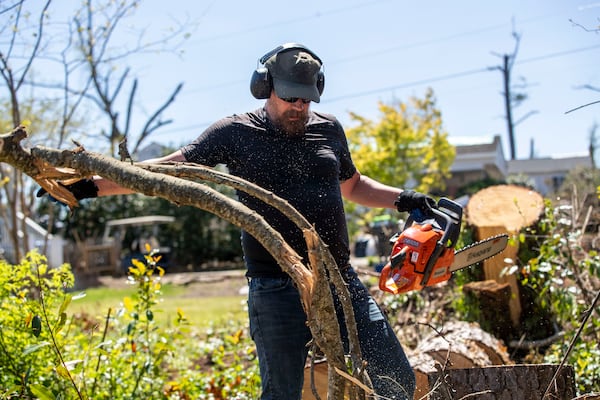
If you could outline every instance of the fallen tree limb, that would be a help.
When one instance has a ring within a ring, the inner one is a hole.
[[[357,367],[355,378],[364,374],[361,368],[362,364],[362,358],[353,310],[348,291],[341,275],[330,252],[326,250],[326,246],[314,230],[312,226],[299,212],[289,205],[287,201],[256,185],[234,176],[203,166],[192,164],[182,163],[146,164],[140,163],[139,166],[151,171],[184,178],[199,178],[219,184],[224,184],[237,190],[241,190],[256,197],[277,209],[303,230],[309,251],[309,263],[313,268],[313,272],[318,273],[324,277],[328,275],[337,291],[344,311],[344,316],[348,330],[350,353],[353,360],[353,366]],[[332,297],[327,288],[321,288],[323,296],[313,295],[313,300],[323,297]],[[325,278],[316,282],[328,282]],[[322,266],[324,267],[322,271],[318,269]]]
[[[134,191],[145,195],[161,197],[176,204],[192,206],[212,213],[245,230],[257,239],[277,261],[283,270],[291,276],[300,291],[303,305],[308,315],[310,329],[315,340],[333,367],[345,370],[344,354],[337,319],[331,318],[333,307],[330,284],[326,278],[328,274],[340,295],[348,328],[355,378],[365,378],[353,311],[345,284],[330,253],[312,226],[285,201],[262,189],[238,178],[205,168],[194,167],[196,174],[201,170],[204,175],[240,190],[245,190],[272,205],[276,205],[302,229],[306,238],[313,270],[304,265],[301,258],[262,217],[242,204],[205,185],[167,174],[163,169],[169,166],[133,165],[87,151],[80,147],[72,151],[35,147],[28,151],[22,148],[20,142],[28,135],[23,127],[18,127],[10,133],[0,136],[0,162],[8,163],[33,178],[53,196],[73,208],[78,204],[70,192],[56,182],[57,179],[77,179],[88,176],[98,175]],[[331,398],[341,398],[345,390],[346,380],[337,374],[331,374],[329,381]],[[193,168],[188,165],[170,165],[173,175],[180,169]]]

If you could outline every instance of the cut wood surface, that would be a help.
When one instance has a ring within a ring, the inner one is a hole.
[[[543,197],[538,193],[530,189],[524,187],[513,185],[496,185],[481,190],[471,197],[465,211],[468,224],[478,227],[500,226],[505,227],[507,232],[512,233],[518,232],[521,228],[529,226],[538,220],[544,209],[544,204]]]

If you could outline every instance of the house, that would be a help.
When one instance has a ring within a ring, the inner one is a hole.
[[[578,167],[583,167],[592,168],[592,162],[589,155],[566,155],[552,157],[516,160],[510,160],[508,163],[508,171],[509,175],[527,175],[532,181],[537,191],[543,195],[557,191],[563,183],[568,172]]]
[[[456,156],[453,164],[450,170],[451,176],[446,182],[446,191],[449,196],[454,197],[458,190],[463,187],[472,182],[488,179],[499,180],[505,180],[508,173],[508,168],[504,155],[500,136],[494,136],[472,137],[448,137],[450,144],[454,146],[456,150]]]
[[[591,157],[587,155],[571,155],[515,160],[505,160],[501,139],[499,135],[493,136],[469,137],[450,137],[449,142],[456,147],[456,157],[450,171],[452,175],[447,181],[446,193],[453,197],[459,189],[472,182],[487,179],[502,181],[511,176],[519,175],[528,177],[532,182],[536,191],[545,196],[557,190],[563,182],[569,172],[578,167],[592,167]]]
[[[17,218],[21,221],[25,221],[27,231],[28,245],[28,249],[38,249],[40,253],[45,254],[47,258],[49,267],[57,267],[63,264],[63,253],[64,241],[61,237],[50,234],[42,227],[30,218],[26,217],[21,212],[17,212]],[[15,259],[15,253],[13,244],[8,233],[11,227],[5,220],[0,220],[0,256],[9,262],[14,264],[20,261]],[[48,241],[46,251],[43,250],[46,237]],[[24,236],[22,232],[18,232],[20,237]]]

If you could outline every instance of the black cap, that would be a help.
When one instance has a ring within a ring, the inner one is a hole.
[[[317,85],[319,74],[321,67],[321,62],[310,53],[302,49],[293,48],[278,53],[266,60],[265,65],[269,72],[273,80],[273,87],[277,96],[281,98],[286,98],[295,97],[310,100],[317,103],[320,101],[320,94]]]

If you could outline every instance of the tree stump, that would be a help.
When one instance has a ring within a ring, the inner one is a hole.
[[[544,209],[544,199],[539,193],[524,187],[513,185],[497,185],[483,189],[472,196],[467,205],[465,212],[468,224],[474,227],[476,238],[480,240],[492,236],[503,233],[516,234],[525,227],[533,225],[540,217]],[[508,258],[515,260],[518,250],[518,244],[509,244],[503,252],[483,262],[483,267],[486,279],[492,279],[500,283],[509,283],[512,294],[510,302],[510,314],[513,325],[518,326],[521,312],[518,284],[515,275],[502,275],[501,273],[505,266],[504,259]]]
[[[454,369],[428,374],[429,384],[433,389],[426,397],[430,400],[441,400],[460,399],[470,397],[480,400],[541,400],[546,390],[559,365],[549,364],[528,365],[492,366],[478,368]],[[574,371],[572,366],[563,366],[549,393],[544,400],[571,400],[575,395],[575,386]]]
[[[409,360],[415,373],[417,386],[414,398],[420,399],[427,395],[433,388],[430,384],[430,376],[438,373],[443,370],[481,367],[486,366],[512,364],[506,348],[502,342],[480,328],[478,324],[459,321],[446,323],[441,332],[436,332],[423,338],[419,343],[416,349],[408,353]]]
[[[507,283],[499,283],[494,280],[487,280],[483,281],[470,282],[464,285],[462,289],[463,293],[467,296],[471,295],[478,300],[481,313],[481,317],[480,322],[483,321],[490,325],[485,325],[487,330],[497,337],[506,340],[512,336],[513,332],[510,312],[511,286]]]

